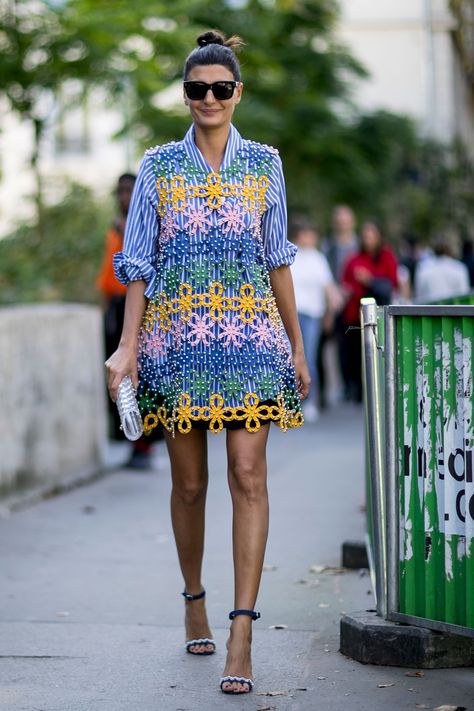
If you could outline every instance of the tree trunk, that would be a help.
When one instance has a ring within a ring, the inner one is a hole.
[[[36,225],[38,240],[39,243],[43,243],[45,235],[44,212],[43,187],[42,177],[40,167],[40,147],[43,130],[43,121],[34,117],[33,121],[34,133],[34,141],[33,150],[31,158],[31,164],[35,180],[35,189],[34,200],[36,208]]]

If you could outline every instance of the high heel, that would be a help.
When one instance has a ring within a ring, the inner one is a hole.
[[[214,654],[216,647],[215,640],[208,638],[191,639],[185,643],[185,650],[190,654],[198,656],[204,656]],[[202,599],[206,593],[204,589],[201,592],[195,595],[191,595],[185,591],[182,592],[182,594],[188,602],[193,602],[191,601]],[[203,645],[212,646],[212,650],[194,651],[190,648],[197,645]]]
[[[223,693],[232,694],[239,694],[248,693],[253,690],[254,683],[252,679],[246,677],[240,676],[227,675],[220,678],[220,688]],[[250,616],[254,622],[261,617],[260,613],[253,610],[238,609],[230,612],[229,615],[229,619],[232,620],[239,615],[243,615]],[[249,688],[240,690],[224,689],[223,685],[227,683],[232,683],[234,682],[240,683],[242,685],[246,684]]]

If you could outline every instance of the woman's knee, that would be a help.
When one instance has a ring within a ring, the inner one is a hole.
[[[231,490],[233,494],[242,495],[250,502],[259,500],[267,495],[266,482],[266,468],[265,461],[254,461],[250,459],[237,459],[229,463],[229,481]]]
[[[207,488],[207,472],[204,472],[198,476],[173,478],[173,496],[181,501],[185,506],[192,506],[201,502],[204,497],[205,499]]]

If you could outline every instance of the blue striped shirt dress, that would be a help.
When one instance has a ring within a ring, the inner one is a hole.
[[[144,420],[145,434],[161,425],[171,432],[187,433],[194,427],[206,428],[217,434],[224,428],[244,427],[250,432],[258,431],[263,423],[274,421],[284,430],[301,425],[303,421],[289,345],[270,285],[269,271],[293,262],[297,248],[286,238],[287,217],[284,181],[279,153],[273,148],[243,138],[232,125],[221,167],[217,173],[208,164],[194,142],[194,129],[192,125],[183,140],[147,150],[141,164],[132,197],[122,252],[114,256],[115,275],[124,285],[133,280],[145,280],[148,303],[140,331],[138,354],[139,387],[137,396]]]

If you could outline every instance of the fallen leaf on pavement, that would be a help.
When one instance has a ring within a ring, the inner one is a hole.
[[[425,674],[425,672],[421,671],[410,671],[405,673],[405,676],[410,677],[423,677]]]
[[[345,573],[349,572],[349,569],[344,567],[336,566],[322,565],[314,564],[309,567],[309,572],[315,574],[325,573],[335,575],[345,574]]]
[[[451,705],[442,705],[436,708],[432,711],[466,711],[466,707],[457,706]]]
[[[311,565],[309,568],[309,572],[314,574],[318,574],[322,572],[325,568],[325,566],[321,565]]]
[[[287,629],[288,627],[288,625],[284,624],[277,624],[269,626],[269,629],[276,629],[278,630],[283,629]]]
[[[392,687],[396,684],[392,682],[392,683],[377,684],[378,688],[387,688]]]
[[[269,691],[265,692],[257,692],[256,696],[257,695],[270,696],[270,697],[279,696],[288,696],[290,692],[286,691]]]

